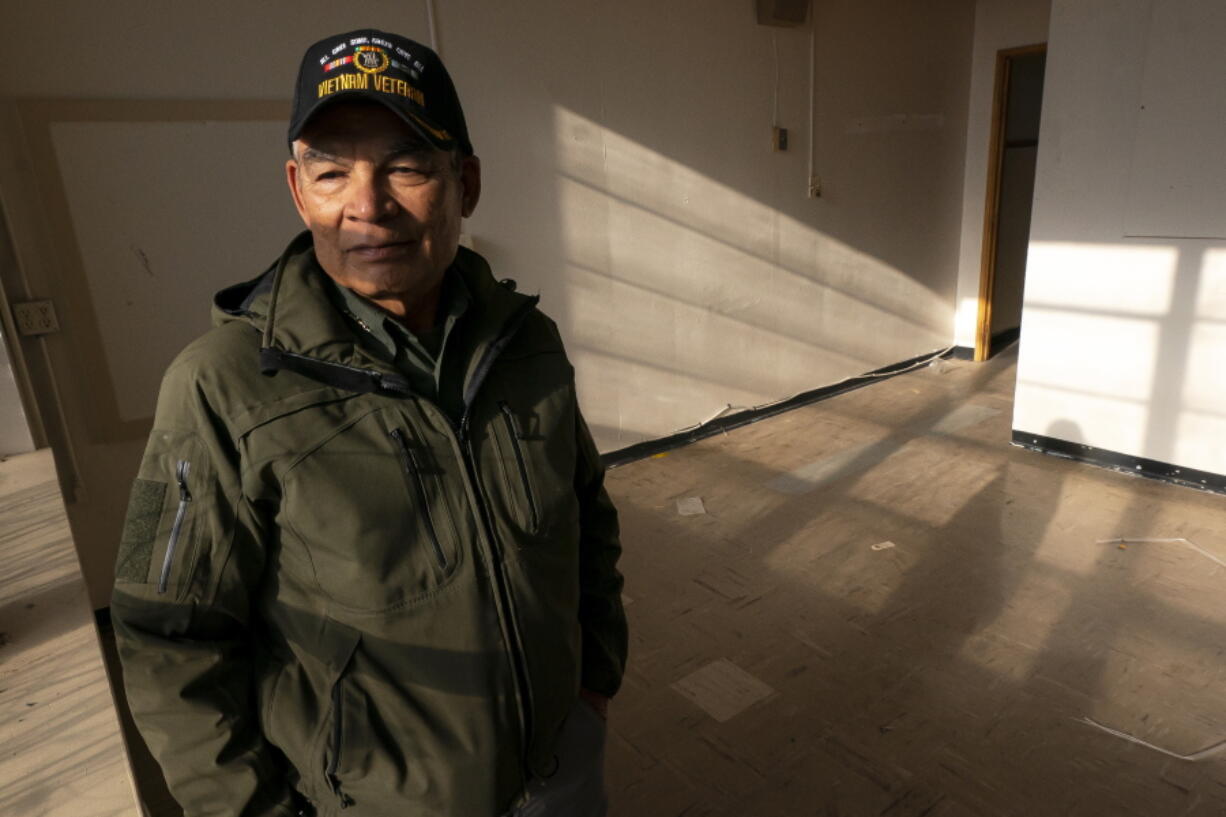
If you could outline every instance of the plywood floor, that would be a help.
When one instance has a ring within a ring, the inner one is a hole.
[[[78,563],[50,449],[0,459],[0,628],[0,814],[4,817],[137,817],[139,810],[86,588]]]
[[[1175,759],[1086,725],[1086,716],[1184,755],[1226,740],[1226,642],[1223,638],[1226,538],[1222,523],[1226,498],[1122,475],[1009,447],[1015,356],[1007,354],[988,364],[952,363],[931,367],[610,472],[609,486],[621,510],[633,652],[624,689],[612,705],[609,774],[613,814],[646,817],[889,815],[893,817],[1226,815],[1226,751],[1197,762]],[[1206,553],[1182,543],[1101,544],[1114,537],[1188,538]]]

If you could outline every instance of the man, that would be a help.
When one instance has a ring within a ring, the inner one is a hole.
[[[604,472],[576,403],[572,372],[555,326],[510,282],[496,282],[482,257],[458,246],[460,223],[477,206],[481,177],[454,86],[436,54],[416,42],[367,29],[329,38],[308,49],[299,72],[286,174],[295,206],[307,227],[265,274],[216,296],[214,329],[181,352],[164,378],[154,426],[132,494],[119,557],[112,609],[132,712],[187,817],[320,814],[578,817],[603,814],[603,707],[619,686],[626,648],[616,513],[602,486]]]

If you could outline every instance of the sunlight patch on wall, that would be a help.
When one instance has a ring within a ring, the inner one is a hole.
[[[974,347],[978,325],[979,302],[978,297],[964,297],[959,300],[957,307],[955,322],[955,343],[961,346]]]
[[[1188,410],[1180,413],[1174,450],[1173,461],[1184,467],[1214,473],[1220,473],[1221,463],[1226,462],[1226,417],[1219,413],[1201,412]]]
[[[1034,385],[1132,401],[1148,401],[1152,388],[1158,348],[1159,324],[1151,320],[1103,316],[1037,307],[1027,307],[1025,328],[1029,332],[1019,360],[1018,375],[1019,386]]]
[[[1139,451],[1144,441],[1149,414],[1147,403],[1122,400],[1065,389],[1018,381],[1013,427],[1021,431],[1063,438],[1052,432],[1070,417],[1097,417],[1099,421],[1090,427],[1082,427],[1079,442],[1112,451]]]
[[[1174,446],[1173,461],[1189,468],[1217,473],[1226,461],[1226,398],[1226,378],[1222,377],[1223,364],[1221,350],[1226,349],[1226,249],[1214,248],[1204,252],[1196,307],[1196,321],[1190,330],[1178,419]]]
[[[1226,249],[1216,248],[1205,251],[1203,260],[1197,306],[1197,315],[1200,319],[1226,322]]]
[[[559,316],[574,354],[593,353],[605,361],[603,371],[583,372],[585,412],[594,426],[625,430],[616,443],[623,445],[693,424],[728,404],[769,402],[948,345],[953,306],[896,269],[711,178],[563,108],[556,108],[557,196],[566,266],[563,282],[568,308]],[[641,378],[629,375],[636,365],[646,370]]]
[[[1062,309],[1105,313],[1161,316],[1169,311],[1173,290],[1177,250],[1172,247],[1089,244],[1035,241],[1030,244],[1026,284],[1026,308],[1057,305]]]
[[[759,257],[747,254],[714,238],[674,224],[634,206],[610,199],[595,189],[563,179],[559,186],[559,203],[566,216],[564,237],[570,263],[593,274],[603,275],[644,293],[670,299],[720,318],[721,329],[737,337],[770,335],[783,345],[789,342],[837,355],[840,370],[850,365],[857,373],[873,366],[873,361],[895,352],[884,335],[862,332],[866,320],[876,326],[904,320],[836,290],[816,286]],[[600,211],[602,232],[591,231],[587,219],[570,215]]]
[[[1226,323],[1209,323],[1199,322],[1192,327],[1184,369],[1184,384],[1180,406],[1189,411],[1221,414],[1226,407],[1226,379],[1222,376],[1226,362],[1222,357],[1222,350],[1226,350]]]

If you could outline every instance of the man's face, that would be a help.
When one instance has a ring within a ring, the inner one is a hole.
[[[476,157],[465,157],[457,170],[450,154],[427,145],[404,121],[378,103],[339,103],[321,112],[293,144],[293,158],[286,163],[287,178],[297,210],[313,236],[317,258],[324,271],[337,282],[403,316],[396,304],[410,305],[437,286],[457,251],[461,220],[474,210],[480,190],[480,167]]]

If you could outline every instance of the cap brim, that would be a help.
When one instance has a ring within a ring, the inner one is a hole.
[[[324,110],[339,103],[350,102],[373,102],[381,105],[395,114],[427,142],[437,148],[447,150],[460,146],[459,142],[442,129],[433,126],[426,118],[407,110],[402,106],[394,104],[394,99],[385,94],[369,91],[356,89],[336,93],[317,101],[298,122],[292,124],[288,132],[288,141],[291,147],[293,142],[299,138],[310,122]]]

